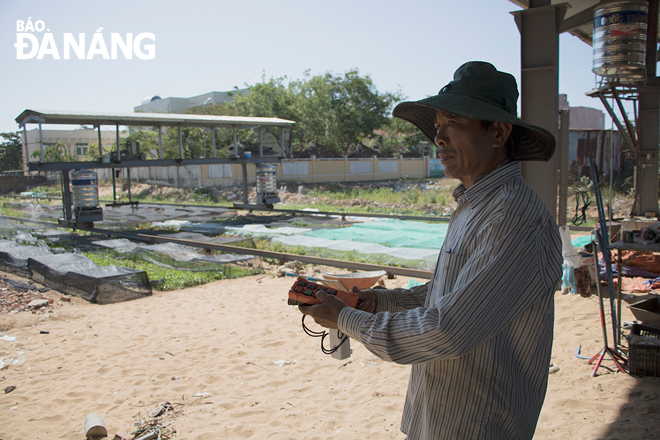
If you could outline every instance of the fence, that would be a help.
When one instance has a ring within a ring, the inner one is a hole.
[[[370,181],[389,180],[405,178],[414,178],[439,177],[443,176],[440,161],[426,157],[418,158],[374,158],[358,159],[340,158],[326,159],[313,157],[309,159],[284,159],[279,163],[274,164],[276,169],[276,180],[281,181],[297,181],[307,183],[338,182]],[[165,185],[177,187],[203,187],[240,185],[242,181],[242,165],[233,163],[227,164],[208,164],[187,166],[153,167],[137,167],[130,170],[131,181],[136,182]],[[247,184],[256,184],[256,165],[247,164]],[[111,180],[113,169],[96,169],[99,180]],[[128,179],[128,171],[124,168],[117,168],[115,178]],[[59,180],[59,172],[49,177],[49,181]]]
[[[274,164],[276,169],[276,177],[278,181],[297,181],[307,183],[369,181],[386,180],[405,178],[422,178],[429,177],[429,161],[434,160],[427,157],[419,158],[380,158],[375,157],[363,159],[335,158],[283,159],[280,163]],[[228,164],[226,165],[201,165],[201,186],[224,186],[242,183],[242,170],[240,164]],[[255,183],[256,167],[250,163],[247,168],[248,183]]]

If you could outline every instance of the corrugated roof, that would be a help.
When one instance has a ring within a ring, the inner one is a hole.
[[[567,4],[568,6],[563,22],[560,28],[560,32],[568,32],[584,41],[586,43],[592,45],[594,10],[601,2],[598,0],[551,0],[551,5]],[[512,3],[524,9],[529,9],[529,0],[508,0]],[[658,33],[660,37],[660,27]]]
[[[149,126],[175,126],[200,127],[240,127],[245,128],[263,126],[287,127],[293,125],[294,121],[277,118],[222,116],[187,114],[150,113],[109,113],[69,111],[32,110],[26,109],[14,120],[21,126],[30,123],[80,125],[96,125]]]

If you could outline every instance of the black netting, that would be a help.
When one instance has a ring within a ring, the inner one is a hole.
[[[120,302],[150,296],[152,292],[147,274],[143,271],[115,266],[100,267],[83,255],[67,253],[58,255],[36,256],[28,260],[28,268],[34,281],[45,285],[55,290],[81,297],[93,303],[104,304]]]

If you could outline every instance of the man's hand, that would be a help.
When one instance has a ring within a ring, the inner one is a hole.
[[[338,327],[337,321],[340,312],[346,305],[343,301],[322,291],[316,293],[315,298],[322,302],[321,304],[306,306],[299,306],[299,310],[305,315],[311,316],[317,324],[330,329],[337,329]]]
[[[357,308],[358,309],[370,313],[374,313],[376,309],[376,293],[372,289],[366,290],[361,290],[356,287],[353,287],[352,291],[359,294],[359,299],[361,302]]]

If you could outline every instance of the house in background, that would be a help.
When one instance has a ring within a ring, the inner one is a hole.
[[[99,144],[98,133],[98,129],[84,128],[68,130],[46,129],[42,129],[43,142],[44,148],[55,145],[60,141],[64,146],[67,153],[75,156],[77,160],[82,160],[87,152],[90,145]],[[36,161],[32,156],[34,151],[40,151],[40,140],[39,129],[35,128],[27,131],[28,157],[30,161]],[[116,141],[116,130],[101,130],[101,141],[103,146],[113,145]],[[119,135],[122,139],[128,136],[128,131],[120,131]],[[22,130],[20,135],[23,136]]]
[[[605,127],[605,116],[602,111],[594,108],[578,106],[579,107],[570,107],[566,94],[559,94],[559,110],[570,110],[570,118],[569,129],[574,130],[590,129],[603,130]]]
[[[220,92],[214,91],[186,98],[176,97],[172,97],[162,98],[158,95],[145,98],[140,105],[134,107],[134,112],[155,113],[161,113],[184,114],[188,109],[196,107],[203,107],[205,103],[208,105],[220,104],[230,102],[236,93],[249,93],[249,89],[236,89],[236,90],[225,92]],[[264,130],[263,143],[264,151],[273,152],[281,156],[285,156],[280,143],[268,130]],[[240,152],[242,147],[239,142]],[[271,153],[264,153],[267,155],[273,154]]]
[[[238,92],[247,93],[249,89],[237,89],[237,90],[226,92],[219,92],[215,91],[206,93],[199,95],[186,98],[174,97],[161,98],[158,94],[144,99],[140,105],[134,107],[134,112],[155,113],[166,113],[183,114],[187,109],[195,107],[202,107],[206,101],[208,105],[219,104],[233,100],[233,94]]]

